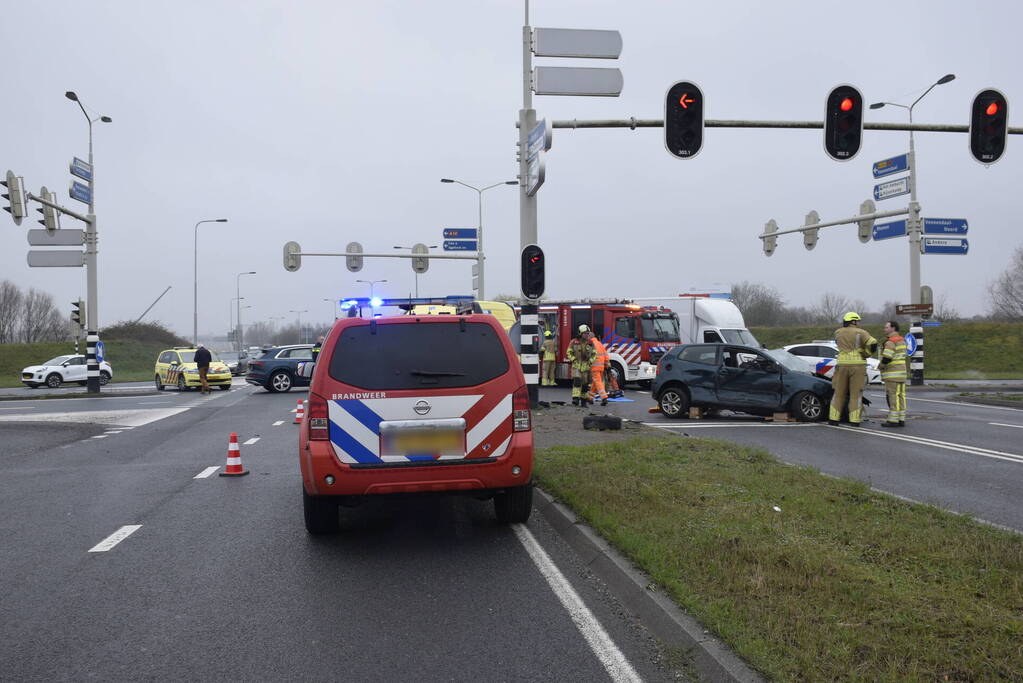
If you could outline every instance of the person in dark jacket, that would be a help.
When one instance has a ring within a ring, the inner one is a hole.
[[[209,368],[212,358],[210,351],[200,344],[195,352],[194,359],[198,369],[202,393],[210,393],[210,389],[208,384],[207,377]]]

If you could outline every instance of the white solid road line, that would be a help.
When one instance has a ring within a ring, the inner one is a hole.
[[[0,407],[0,410],[23,410],[34,409],[38,406],[20,406],[16,407]]]
[[[212,466],[208,467],[194,477],[192,478],[197,479],[207,478],[220,469],[220,466]]]
[[[282,420],[278,420],[280,421],[275,421],[272,426],[278,426],[285,423],[284,422],[283,420]]]
[[[141,525],[126,525],[119,529],[88,551],[89,552],[104,552],[108,551],[143,526]]]
[[[1023,429],[1023,425],[1014,424],[996,423],[988,423],[989,425],[998,426],[1017,428],[1019,428]]]
[[[579,596],[539,544],[525,524],[513,524],[512,528],[532,560],[548,583],[595,654],[601,662],[613,681],[642,681],[640,677],[592,613],[588,609]]]
[[[820,426],[819,424],[811,423],[774,423],[770,422],[756,423],[749,422],[733,423],[670,423],[642,422],[643,426],[648,426],[668,429],[691,428],[697,429],[704,428],[767,427],[811,427]]]
[[[260,437],[253,437],[243,442],[243,445],[250,445],[254,444],[260,440]]]
[[[878,437],[905,441],[925,446],[930,446],[993,458],[1000,459],[1023,464],[1023,454],[1018,454],[955,443],[901,434],[886,433],[861,427],[857,428],[841,426],[830,426],[834,429]]]

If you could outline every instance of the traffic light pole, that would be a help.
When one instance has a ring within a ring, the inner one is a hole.
[[[519,134],[518,150],[519,155],[520,217],[520,250],[531,244],[538,244],[538,228],[536,195],[528,196],[528,135],[537,123],[536,113],[532,106],[532,29],[529,23],[529,2],[525,1],[525,19],[522,31],[522,55],[523,77],[522,85],[523,103],[518,122]],[[522,306],[520,318],[520,360],[525,378],[531,408],[537,407],[539,399],[539,365],[537,344],[538,324],[538,307],[535,300],[529,300]]]

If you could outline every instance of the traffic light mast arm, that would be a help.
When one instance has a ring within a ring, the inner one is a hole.
[[[627,119],[583,120],[553,120],[552,128],[571,129],[600,128],[661,128],[664,124],[663,119],[638,119],[634,117]],[[704,126],[708,128],[766,128],[789,129],[823,129],[823,121],[777,121],[755,120],[717,120],[705,119]],[[902,131],[942,132],[969,133],[968,125],[888,123],[874,123],[864,122],[863,128],[871,130]],[[1023,134],[1023,127],[1009,127],[1008,134]]]
[[[89,218],[70,210],[50,201],[44,199],[29,192],[27,192],[25,197],[29,200],[34,201],[54,209],[62,213],[87,223],[91,222]]]
[[[334,256],[347,257],[354,256],[372,258],[390,258],[411,259],[415,258],[432,259],[477,260],[477,256],[475,252],[464,255],[430,254],[431,253],[409,254],[379,253],[378,254],[349,252],[295,252],[295,255],[302,257],[315,256]]]
[[[762,240],[771,237],[776,237],[781,235],[807,231],[808,230],[815,230],[820,228],[852,223],[857,223],[863,220],[876,220],[876,219],[902,215],[907,215],[909,212],[909,208],[904,209],[860,215],[850,218],[804,226],[797,228],[786,230],[782,230],[770,233],[763,233],[757,237]]]

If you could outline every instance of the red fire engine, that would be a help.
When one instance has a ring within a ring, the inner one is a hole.
[[[556,378],[562,380],[571,379],[571,369],[566,357],[568,345],[582,323],[588,325],[596,337],[602,341],[607,349],[611,366],[621,381],[647,383],[655,377],[658,360],[667,350],[680,343],[678,316],[673,312],[663,308],[642,306],[620,299],[545,302],[538,307],[541,330],[552,330],[557,345]]]

